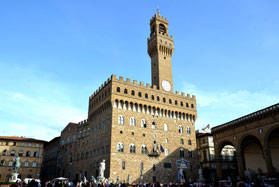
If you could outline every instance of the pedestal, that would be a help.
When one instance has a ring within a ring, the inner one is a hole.
[[[20,174],[16,173],[12,173],[12,178],[11,176],[10,182],[16,182],[18,179],[18,175]]]

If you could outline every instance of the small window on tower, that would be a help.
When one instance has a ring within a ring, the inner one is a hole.
[[[142,96],[141,92],[138,92],[138,96],[141,97]]]
[[[127,94],[128,93],[127,89],[124,89],[124,94]]]
[[[151,99],[154,100],[154,95],[153,96],[152,94]]]
[[[165,32],[166,34],[166,28],[163,24],[159,24],[159,32],[164,34]]]
[[[120,92],[120,87],[117,87],[117,92]]]
[[[148,98],[148,94],[146,92],[145,97],[147,100]]]
[[[131,95],[135,96],[133,95],[135,95],[135,91],[133,89],[131,92]]]

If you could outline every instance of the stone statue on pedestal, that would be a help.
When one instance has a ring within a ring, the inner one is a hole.
[[[102,162],[100,162],[99,167],[99,174],[98,179],[99,179],[103,180],[104,178],[105,164],[105,160],[102,160]]]

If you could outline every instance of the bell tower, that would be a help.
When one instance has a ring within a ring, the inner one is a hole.
[[[148,38],[148,53],[151,59],[151,73],[152,85],[156,85],[160,90],[168,91],[173,91],[172,68],[172,64],[171,60],[174,50],[173,41],[173,37],[168,35],[168,20],[160,15],[158,9],[157,12],[150,21],[150,38]]]

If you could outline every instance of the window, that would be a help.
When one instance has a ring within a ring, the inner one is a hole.
[[[29,151],[26,152],[26,157],[30,157],[31,156],[31,152]]]
[[[169,152],[168,149],[165,149],[165,156],[168,156]]]
[[[183,106],[183,102],[181,102],[180,105]]]
[[[23,155],[23,151],[19,151],[18,154],[18,156],[22,157]]]
[[[189,104],[187,102],[186,105],[187,109],[189,106]]]
[[[31,147],[32,145],[32,143],[28,143],[28,147]]]
[[[184,149],[182,147],[179,151],[180,153],[180,157],[183,158],[184,156]]]
[[[183,134],[183,129],[182,125],[179,125],[179,129],[178,130],[180,134]]]
[[[157,97],[157,101],[160,101],[160,97],[158,95]]]
[[[33,163],[32,161],[32,166],[33,168],[37,167],[37,163],[34,161]]]
[[[168,138],[166,138],[165,141],[165,143],[168,143]]]
[[[192,151],[190,149],[188,152],[188,157],[191,158],[193,157]]]
[[[156,129],[156,127],[155,122],[152,122],[152,129]]]
[[[117,92],[120,92],[120,87],[117,87]]]
[[[127,89],[124,89],[124,94],[127,94],[128,93]]]
[[[13,149],[10,154],[10,156],[15,156],[15,151]]]
[[[142,128],[146,128],[147,127],[146,122],[145,118],[144,120],[143,118],[141,121],[141,126]]]
[[[133,95],[135,95],[135,91],[133,89],[131,92],[131,95],[135,96]]]
[[[25,145],[24,142],[21,142],[21,146],[24,146]]]
[[[25,161],[24,164],[25,167],[28,167],[29,166],[29,162],[27,161]]]
[[[164,168],[172,168],[172,167],[171,163],[164,163]]]
[[[117,146],[117,152],[124,152],[124,147],[123,143],[118,143]]]
[[[166,124],[164,124],[164,131],[168,131],[168,125]]]
[[[172,100],[170,98],[169,100],[169,104],[172,104]]]
[[[120,115],[118,117],[118,124],[124,125],[124,116]]]
[[[191,130],[189,126],[186,127],[187,131],[187,134],[191,134]]]
[[[0,165],[1,166],[5,166],[5,160],[1,160]]]
[[[136,148],[134,144],[130,144],[129,148],[130,146],[130,153],[136,153]]]
[[[192,145],[191,142],[191,140],[188,140],[188,145]]]
[[[147,100],[148,98],[148,94],[146,92],[145,97]]]
[[[151,95],[151,99],[154,100],[154,95]]]
[[[8,140],[6,143],[7,147],[9,144]]]
[[[5,150],[2,152],[2,156],[7,156],[7,150]]]
[[[13,165],[13,161],[11,159],[8,164],[8,166],[12,167]]]
[[[37,142],[35,146],[38,148],[39,146],[39,144]]]
[[[140,92],[138,92],[138,96],[141,97],[142,97],[142,93]]]
[[[73,135],[72,142],[74,143],[76,140],[76,135]]]
[[[36,157],[38,157],[38,155],[39,157],[38,152],[34,152],[33,156]]]
[[[182,139],[180,139],[180,144],[183,145],[184,144],[184,140]]]
[[[147,154],[147,149],[145,145],[142,145],[141,148],[141,154]]]
[[[125,161],[122,161],[122,170],[125,170]]]
[[[133,117],[131,117],[130,120],[130,126],[135,126],[136,124],[135,118]]]
[[[175,100],[175,105],[177,105],[177,100]]]
[[[191,104],[191,108],[194,108],[194,104]]]

